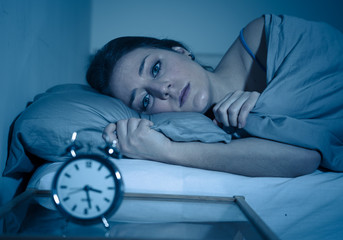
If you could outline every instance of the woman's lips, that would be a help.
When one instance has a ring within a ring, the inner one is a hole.
[[[182,90],[179,98],[180,106],[181,107],[183,106],[187,99],[190,91],[190,86],[189,82],[183,90]]]

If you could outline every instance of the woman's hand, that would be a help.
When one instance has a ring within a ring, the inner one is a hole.
[[[250,112],[254,107],[261,93],[256,92],[236,91],[227,95],[219,102],[214,106],[213,110],[215,117],[214,122],[218,125],[222,125],[226,127],[232,126],[235,127],[242,128],[245,126],[247,117]]]
[[[145,159],[158,160],[168,154],[168,146],[171,141],[161,133],[154,130],[150,127],[154,124],[150,121],[145,119],[129,118],[131,119],[120,120],[116,123],[111,123],[105,127],[103,133],[103,137],[105,141],[111,143],[115,140],[117,142],[117,146],[122,155],[131,158],[140,158]]]

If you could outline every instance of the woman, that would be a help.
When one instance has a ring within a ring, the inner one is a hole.
[[[267,87],[266,75],[267,61],[267,52],[266,33],[265,24],[272,20],[272,16],[257,18],[246,26],[213,72],[209,71],[195,62],[192,54],[180,43],[169,40],[160,40],[141,38],[119,38],[108,43],[96,55],[87,73],[87,79],[91,86],[103,93],[120,99],[128,106],[140,112],[149,114],[172,111],[191,111],[205,113],[213,112],[214,120],[218,125],[244,128],[249,113],[255,105],[260,95]],[[220,171],[251,176],[270,176],[293,177],[310,173],[317,169],[322,159],[322,154],[316,149],[309,147],[298,146],[260,138],[250,137],[233,140],[230,144],[217,143],[211,144],[196,142],[174,142],[149,127],[153,124],[145,119],[127,119],[108,125],[104,131],[104,135],[108,141],[116,140],[121,151],[125,155],[132,158],[150,159],[167,163]]]

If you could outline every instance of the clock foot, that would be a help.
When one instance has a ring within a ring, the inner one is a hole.
[[[110,228],[110,226],[106,218],[104,217],[102,217],[102,222],[103,224],[106,229]]]

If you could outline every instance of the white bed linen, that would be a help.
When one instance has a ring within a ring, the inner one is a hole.
[[[123,176],[125,187],[125,192],[144,193],[158,193],[192,195],[225,196],[232,196],[239,195],[244,196],[247,202],[274,232],[282,239],[322,239],[343,239],[343,173],[325,172],[317,171],[312,174],[295,178],[248,177],[225,173],[165,164],[157,162],[142,160],[123,159],[114,161],[119,168]],[[62,163],[50,163],[42,166],[36,171],[31,180],[28,187],[42,189],[51,189],[51,184],[55,172]],[[52,208],[51,202],[41,202],[44,207]],[[117,215],[125,216],[125,211],[118,211]]]

